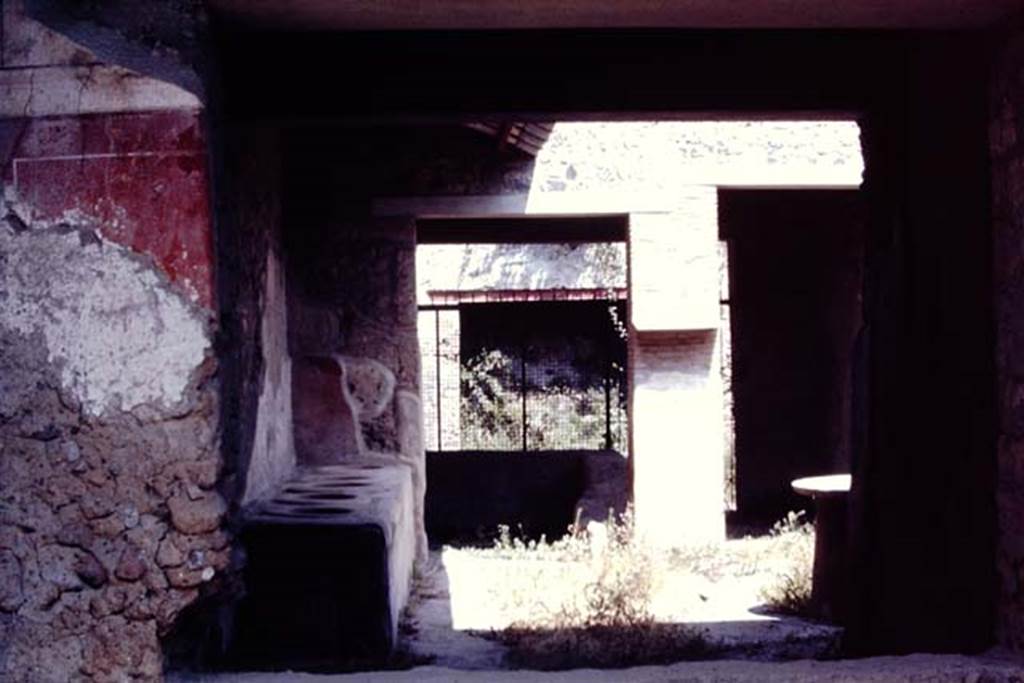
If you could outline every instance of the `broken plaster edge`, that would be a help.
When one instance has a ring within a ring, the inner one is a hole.
[[[177,415],[195,401],[196,388],[204,381],[212,348],[213,322],[208,312],[178,290],[151,258],[103,237],[89,225],[69,221],[39,222],[19,230],[9,220],[18,214],[8,205],[9,214],[0,221],[0,252],[15,258],[0,270],[0,333],[25,335],[42,334],[48,359],[59,377],[61,393],[70,397],[84,419],[100,420],[113,412],[130,412],[143,421],[152,413]],[[48,268],[39,267],[40,246],[19,241],[27,239],[48,240],[53,261]],[[79,276],[92,275],[97,277],[56,277],[60,268]]]

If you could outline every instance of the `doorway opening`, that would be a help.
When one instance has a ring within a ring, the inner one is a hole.
[[[412,650],[458,668],[496,657],[528,666],[552,666],[531,658],[567,632],[574,638],[603,619],[643,631],[655,657],[749,656],[753,641],[770,657],[826,656],[837,648],[839,628],[781,616],[774,610],[810,608],[813,504],[792,497],[791,479],[850,467],[853,348],[859,323],[861,247],[854,205],[863,167],[857,124],[851,121],[691,122],[560,122],[546,129],[548,140],[536,146],[528,195],[408,200],[420,208],[417,266],[420,339],[429,477],[427,519],[440,570],[422,609]],[[579,447],[580,441],[610,446],[627,466],[615,474],[625,485],[624,517],[587,513],[580,490],[541,473],[566,467],[544,446]],[[557,233],[559,221],[589,219],[622,221],[624,286],[621,296],[609,297],[609,282],[566,283],[582,270],[550,254],[559,248],[590,264],[584,245],[541,244],[538,233]],[[623,427],[612,424],[611,383],[581,381],[587,356],[585,339],[615,338],[595,331],[601,307],[622,330],[626,407]],[[782,461],[736,402],[753,394],[758,417],[777,415],[779,431],[839,434]],[[779,342],[748,335],[745,325],[759,314],[761,325],[786,327],[808,353],[806,367],[781,362]],[[770,276],[755,283],[757,270],[736,254],[785,269],[789,258],[795,284],[789,290]],[[594,614],[586,596],[605,591],[615,594],[631,615]],[[565,665],[619,665],[644,661],[607,644],[591,650],[620,653],[616,662],[566,660]],[[743,495],[751,477],[778,498],[762,508]],[[777,365],[774,394],[757,387],[750,363],[761,369]],[[779,236],[789,250],[755,246],[754,232],[770,242],[773,229],[791,236],[805,230],[803,240]],[[558,377],[558,355],[577,367],[574,379],[545,383],[544,376]],[[524,463],[520,478],[539,488],[527,491],[506,473],[516,459]],[[746,200],[756,189],[774,209],[759,215]],[[798,409],[818,405],[817,397],[839,396],[829,414]],[[503,635],[483,646],[474,634],[496,630]],[[577,421],[569,439],[554,418]],[[818,292],[814,309],[793,292]],[[516,229],[498,241],[492,234],[497,225]],[[458,533],[438,520],[444,514],[462,527]],[[557,507],[558,524],[537,522]],[[436,244],[450,250],[444,258],[428,253]],[[808,201],[819,208],[814,220],[806,217]],[[738,350],[745,366],[732,366]],[[500,136],[506,127],[481,132]]]
[[[417,297],[428,481],[427,526],[432,543],[491,543],[503,524],[530,538],[559,538],[578,520],[577,507],[624,512],[627,495],[628,424],[625,215],[490,219],[418,220]]]

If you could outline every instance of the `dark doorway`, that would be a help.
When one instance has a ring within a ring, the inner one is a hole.
[[[807,505],[807,501],[794,495],[789,482],[798,477],[850,471],[854,438],[855,343],[862,324],[861,298],[864,257],[864,233],[859,194],[854,191],[769,191],[727,190],[720,192],[720,227],[729,247],[733,362],[732,385],[734,400],[737,500],[740,516],[771,519]]]

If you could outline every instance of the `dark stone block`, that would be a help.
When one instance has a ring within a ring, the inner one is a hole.
[[[531,537],[561,537],[572,522],[575,508],[583,489],[585,451],[539,451],[535,452],[460,451],[427,454],[427,475],[426,524],[431,542],[436,543],[454,540],[483,539],[496,533],[498,525],[504,524]]]
[[[250,508],[241,537],[247,551],[246,594],[235,615],[235,629],[227,660],[228,669],[338,671],[377,667],[388,658],[395,645],[398,616],[407,598],[415,550],[410,471],[404,466],[366,461],[354,464],[304,469],[273,498]]]
[[[382,527],[372,524],[342,525],[311,525],[285,520],[251,524],[242,535],[250,556],[246,575],[248,595],[238,610],[232,660],[237,668],[268,669],[341,670],[381,661],[390,653],[393,644],[388,597],[387,547]]]

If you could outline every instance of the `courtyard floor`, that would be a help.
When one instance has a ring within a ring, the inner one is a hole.
[[[524,664],[521,653],[511,652],[500,632],[509,627],[533,625],[540,634],[531,637],[543,645],[546,624],[551,623],[552,638],[557,636],[558,617],[548,623],[542,613],[557,613],[571,596],[582,593],[592,576],[582,564],[532,556],[527,552],[511,556],[489,550],[447,548],[432,556],[431,567],[418,578],[403,627],[404,646],[412,660],[461,670],[494,670],[532,667],[529,660]],[[775,580],[779,562],[768,540],[744,539],[724,542],[719,548],[702,548],[691,553],[664,556],[654,563],[649,608],[655,625],[683,625],[702,640],[699,657],[734,658],[768,661],[829,658],[837,653],[842,630],[832,625],[767,612],[761,595],[763,587]],[[542,661],[539,668],[565,668],[571,661]],[[679,659],[690,659],[694,655],[680,652]]]
[[[836,660],[842,630],[832,625],[766,612],[763,592],[806,558],[814,538],[804,527],[803,536],[791,529],[783,534],[725,541],[719,544],[658,555],[651,564],[650,614],[658,625],[683,625],[688,633],[699,633],[702,645],[697,660],[622,668],[585,668],[555,659],[555,671],[541,671],[524,663],[518,642],[501,636],[504,629],[525,623],[544,625],[543,612],[562,613],[561,606],[593,578],[579,558],[565,562],[566,547],[507,545],[491,548],[445,548],[432,554],[430,562],[417,578],[401,628],[402,651],[392,670],[346,674],[311,674],[288,672],[170,675],[173,683],[266,683],[272,681],[403,683],[412,681],[482,683],[544,680],[553,683],[632,681],[639,683],[685,682],[732,683],[927,681],[933,683],[1024,683],[1024,661],[997,651],[978,657],[921,654],[853,660]],[[546,646],[547,638],[543,629],[528,647]]]

